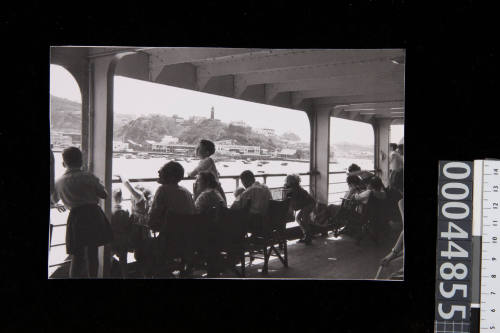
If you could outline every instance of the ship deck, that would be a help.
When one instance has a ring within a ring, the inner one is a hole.
[[[349,236],[341,235],[336,239],[330,231],[328,237],[317,236],[310,247],[299,243],[295,240],[288,241],[288,267],[284,267],[277,257],[270,257],[267,275],[262,273],[263,261],[256,258],[249,267],[247,258],[246,279],[314,279],[353,280],[357,279],[370,280],[376,276],[380,260],[389,252],[396,241],[400,230],[390,230],[379,244],[375,244],[371,239],[367,238],[357,245],[355,240]],[[403,258],[393,261],[383,269],[379,279],[387,279],[390,274],[396,271],[401,267]],[[136,265],[133,259],[133,254],[129,254],[129,278],[140,278],[137,272]],[[69,264],[65,264],[53,274],[52,278],[68,278]],[[220,275],[220,278],[239,278],[236,273],[228,269]],[[193,278],[206,278],[206,270],[195,270]],[[178,276],[173,274],[172,279]]]

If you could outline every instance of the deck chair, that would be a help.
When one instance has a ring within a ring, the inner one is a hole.
[[[153,251],[155,275],[160,276],[179,270],[181,273],[185,273],[188,267],[192,267],[194,262],[196,249],[205,247],[208,241],[207,218],[199,214],[168,214],[162,227],[160,228],[158,237],[154,238],[154,247]]]
[[[363,231],[363,226],[365,222],[363,215],[359,213],[357,208],[359,203],[352,199],[348,199],[342,198],[341,208],[339,212],[335,218],[336,221],[331,222],[335,225],[334,234],[336,237],[341,233],[346,233],[352,236],[359,238]]]
[[[245,277],[245,238],[248,228],[248,206],[242,209],[230,209],[223,207],[219,207],[214,227],[216,231],[216,235],[217,253],[224,257],[225,261],[224,268],[229,268],[235,272],[240,277]],[[240,263],[240,270],[235,266],[235,261]]]
[[[246,239],[246,252],[249,252],[250,260],[251,261],[255,258],[264,259],[263,274],[268,274],[268,264],[270,256],[276,256],[282,263],[286,267],[288,267],[288,258],[286,230],[287,217],[289,209],[290,203],[289,199],[280,201],[276,200],[270,200],[268,214],[262,220],[262,232]],[[264,255],[261,257],[257,256],[260,254]]]
[[[380,199],[376,198],[372,192],[369,198],[364,211],[364,217],[367,223],[367,228],[366,233],[371,235],[376,244],[378,243],[382,234],[386,231],[387,227],[388,216],[387,199]]]

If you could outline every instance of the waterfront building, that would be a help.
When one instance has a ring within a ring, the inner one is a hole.
[[[260,128],[255,130],[256,133],[267,136],[275,136],[276,134],[274,129],[266,128]]]
[[[261,151],[260,146],[251,146],[239,145],[233,140],[223,140],[217,141],[215,143],[216,148],[216,152],[223,154],[227,154],[231,155],[235,154],[246,155],[260,155]]]
[[[286,149],[283,149],[279,152],[277,154],[278,157],[285,158],[291,158],[295,157],[296,153],[296,150],[294,149],[284,148]]]

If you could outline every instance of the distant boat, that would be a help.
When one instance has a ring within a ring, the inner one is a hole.
[[[259,167],[263,165],[262,163],[258,163],[257,166],[259,166]]]
[[[270,162],[266,161],[262,161],[261,164],[267,164]]]
[[[135,158],[133,155],[129,154],[128,153],[125,157],[127,158],[125,159],[131,159]]]
[[[228,165],[224,164],[223,163],[223,167],[228,167]]]
[[[283,166],[289,165],[287,164],[289,163],[285,162],[280,164]]]
[[[266,171],[260,170],[256,172],[260,173],[264,173]]]

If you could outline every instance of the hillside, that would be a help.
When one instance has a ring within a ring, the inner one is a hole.
[[[81,132],[81,103],[76,102],[63,98],[51,95],[50,100],[51,130],[66,132]],[[114,127],[115,131],[133,119],[133,116],[116,113],[114,119]]]
[[[302,146],[296,141],[300,138],[292,132],[287,132],[279,137],[268,137],[258,134],[251,129],[206,119],[199,122],[190,119],[181,124],[177,123],[174,118],[168,116],[153,114],[136,118],[132,115],[121,114],[116,111],[114,119],[114,139],[130,139],[141,144],[147,140],[160,141],[166,135],[178,137],[180,142],[195,144],[203,138],[215,141],[230,139],[241,145],[259,146],[264,149],[276,149],[287,147],[286,140],[293,143],[291,148],[298,148]],[[50,103],[51,119],[51,130],[66,132],[81,132],[81,104],[70,100],[51,95]],[[362,158],[373,156],[373,146],[361,145],[345,142],[340,142],[332,146],[336,157],[349,156],[358,156]]]
[[[178,137],[180,142],[191,144],[196,144],[201,139],[208,139],[214,141],[230,139],[241,145],[259,146],[266,149],[275,149],[283,146],[285,143],[277,138],[269,138],[256,133],[251,129],[206,119],[199,122],[190,119],[181,124],[176,123],[172,117],[161,115],[149,115],[140,117],[135,120],[129,122],[121,127],[115,132],[115,136],[126,139],[130,139],[141,144],[146,140],[160,141],[166,135]]]

